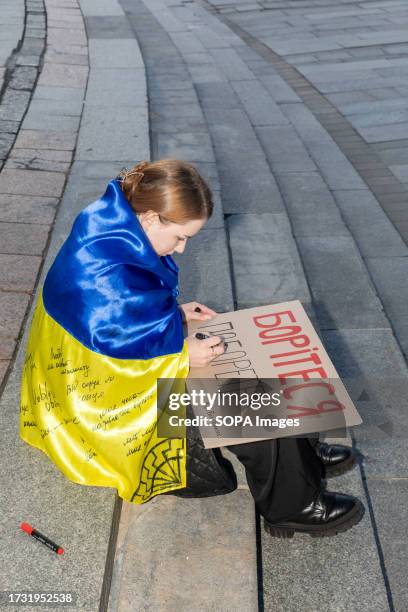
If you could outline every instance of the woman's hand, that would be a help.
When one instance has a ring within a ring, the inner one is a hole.
[[[212,319],[217,313],[206,306],[200,303],[196,302],[192,302],[180,305],[180,306],[184,314],[184,319],[186,322],[195,320],[200,321],[206,321]],[[198,307],[201,311],[195,311]]]
[[[225,352],[225,345],[221,337],[217,336],[211,336],[208,338],[202,340],[198,339],[194,334],[187,337],[186,339],[188,347],[190,367],[205,367],[214,359]]]

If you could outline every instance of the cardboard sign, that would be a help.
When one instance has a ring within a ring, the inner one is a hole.
[[[209,428],[198,425],[206,448],[225,446],[263,439],[297,435],[302,435],[361,424],[362,420],[351,399],[300,301],[299,300],[219,314],[208,322],[188,322],[188,334],[199,332],[207,335],[222,336],[227,344],[226,352],[214,359],[206,368],[191,368],[187,382],[188,391],[204,389],[211,392],[226,379],[248,379],[255,378],[263,380],[276,379],[283,401],[278,411],[271,409],[271,414],[281,417],[286,415],[287,419],[297,417],[301,424],[296,428],[276,428],[258,438],[251,437],[225,438],[225,428],[218,429],[224,433],[209,433]]]

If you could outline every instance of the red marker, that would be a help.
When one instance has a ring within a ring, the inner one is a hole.
[[[24,531],[41,542],[59,555],[63,554],[64,550],[59,546],[50,540],[45,536],[33,528],[27,523],[21,523],[20,527]]]

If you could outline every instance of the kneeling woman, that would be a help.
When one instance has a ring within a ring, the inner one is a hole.
[[[211,191],[194,166],[178,160],[166,159],[155,162],[142,162],[109,182],[103,196],[83,209],[74,220],[71,230],[48,272],[36,303],[26,350],[21,389],[21,412],[20,435],[29,444],[42,450],[70,480],[83,485],[114,487],[125,501],[138,504],[147,502],[155,495],[169,493],[187,497],[204,494],[196,490],[185,439],[162,439],[157,434],[157,379],[185,379],[191,366],[205,366],[225,350],[220,337],[200,340],[193,336],[183,337],[183,321],[211,319],[217,313],[197,302],[178,305],[178,268],[171,256],[174,252],[182,253],[187,240],[193,237],[211,216],[213,207]],[[306,439],[289,438],[229,446],[245,466],[249,489],[271,535],[289,536],[298,531],[325,535],[345,530],[357,522],[363,514],[362,503],[353,497],[325,491],[322,486],[325,470],[341,472],[352,465],[354,458],[350,449],[341,446],[313,445]],[[200,450],[224,471],[228,463],[219,452]]]

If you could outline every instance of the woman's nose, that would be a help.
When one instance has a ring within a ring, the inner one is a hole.
[[[180,254],[184,252],[185,246],[185,241],[183,241],[175,247],[175,251]]]

